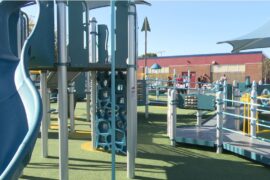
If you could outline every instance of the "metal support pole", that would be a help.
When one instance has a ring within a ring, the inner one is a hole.
[[[176,69],[173,69],[173,88],[176,89]]]
[[[188,69],[188,81],[187,86],[188,84],[187,90],[187,94],[190,94],[190,82],[191,80],[190,75],[191,77],[190,69]]]
[[[136,28],[135,24],[136,24],[135,18],[136,14],[134,2],[132,0],[129,5],[128,26],[128,58],[127,65],[128,63],[127,82],[127,177],[130,178],[134,178],[135,174],[135,169],[136,147],[137,141],[136,143],[137,125],[137,89],[136,85],[137,80],[136,71],[136,37]]]
[[[96,84],[96,71],[92,71],[90,72],[91,74],[91,125],[92,143],[92,147],[95,148],[96,140],[95,135],[95,131],[96,113],[96,99],[97,95]],[[90,63],[96,63],[96,38],[97,34],[96,27],[97,22],[95,18],[93,17],[90,22],[90,54]]]
[[[149,117],[149,101],[148,97],[149,93],[148,84],[148,67],[146,67],[145,72],[145,83],[146,87],[145,88],[146,92],[145,95],[146,93],[145,108],[145,118],[148,119]]]
[[[171,115],[171,100],[172,102],[171,97],[171,93],[172,89],[168,89],[167,92],[167,108],[168,106],[167,115],[167,136],[170,136],[170,132],[171,124],[170,125],[171,121],[170,119]]]
[[[223,137],[223,128],[222,130],[223,126],[223,93],[220,91],[216,93],[216,97],[217,111],[217,117],[216,140],[217,150],[216,152],[218,153],[222,153]]]
[[[241,97],[240,91],[237,86],[234,90],[234,100],[238,102],[239,102]],[[235,109],[235,115],[240,115],[240,109],[241,105],[240,103],[236,103],[235,101],[234,105]],[[235,124],[236,122],[235,126],[236,130],[240,130],[240,122],[241,122],[239,117],[238,116],[235,120]]]
[[[239,87],[237,87],[237,82],[235,79],[232,84],[232,89],[233,87],[232,92],[233,90],[232,96],[232,100],[235,100],[235,89]],[[232,102],[232,108],[234,106],[234,102]]]
[[[47,75],[46,71],[42,71],[40,75],[40,92],[42,99],[42,104],[43,112],[42,117],[41,132],[41,136],[42,142],[41,140],[42,148],[42,155],[44,158],[48,157],[48,131],[47,114],[48,111],[47,106]]]
[[[47,111],[48,109],[47,114],[46,120],[47,118],[48,129],[51,125],[51,110],[50,112],[51,108],[50,98],[51,96],[51,90],[49,89],[47,89]]]
[[[224,100],[227,99],[227,83],[226,79],[223,83],[223,93],[224,95],[223,96]],[[223,103],[223,108],[225,112],[227,107],[227,103],[225,100]]]
[[[91,97],[90,88],[90,72],[87,72],[85,73],[86,77],[86,90],[85,88],[86,96],[86,112],[87,116],[86,118],[87,122],[90,122],[90,106],[91,100],[89,99],[91,99],[90,95]],[[90,34],[91,34],[89,30],[90,29],[89,26],[89,13],[88,6],[86,2],[87,1],[83,1],[83,3],[85,7],[86,11],[85,10],[86,26],[86,37],[88,44],[89,59],[90,61],[91,59],[91,54],[92,56],[91,48],[91,44],[90,40],[91,41],[89,33]]]
[[[69,110],[70,114],[69,112],[70,118],[70,131],[73,132],[75,131],[75,127],[74,114],[74,93],[76,92],[75,89],[75,82],[71,82],[70,84],[69,82],[69,90],[68,88],[69,92]]]
[[[67,180],[68,178],[68,129],[67,122],[68,116],[67,109],[67,59],[66,30],[66,2],[61,0],[57,0],[57,20],[58,54],[58,65],[57,69],[58,75],[58,82],[59,102],[58,100],[59,106],[59,175],[59,179],[62,180]]]
[[[90,72],[85,72],[86,82],[85,88],[86,98],[86,121],[89,122],[90,122],[90,108],[91,98],[90,83]]]
[[[257,101],[257,85],[255,81],[254,80],[252,84],[251,99],[251,106],[250,110],[251,112],[251,121],[250,125],[251,133],[251,137],[254,138],[256,137],[256,121],[257,105],[256,107]]]
[[[158,78],[156,76],[156,99],[157,101],[159,97],[159,93],[158,82]]]
[[[176,106],[176,91],[174,88],[172,91],[171,89],[170,96],[171,96],[170,99],[171,99],[170,104],[171,107],[169,108],[171,109],[170,114],[170,124],[169,122],[170,126],[170,130],[169,131],[170,133],[169,138],[170,136],[171,145],[174,146],[175,146],[176,130],[176,109],[177,111]]]
[[[111,26],[110,30],[111,34],[111,147],[112,145],[111,152],[111,160],[112,164],[111,179],[114,180],[115,180],[115,112],[116,103],[115,96],[115,49],[115,35],[116,37],[115,30],[115,22],[116,18],[115,13],[115,0],[110,0],[111,14],[111,19],[110,17],[111,22]]]
[[[199,128],[202,124],[202,111],[201,110],[197,110],[197,115],[196,113],[197,119],[197,125]]]

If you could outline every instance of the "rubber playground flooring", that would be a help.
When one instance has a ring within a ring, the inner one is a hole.
[[[150,107],[150,114],[149,119],[144,119],[144,107],[138,107],[138,152],[136,162],[136,179],[154,180],[169,179],[176,180],[181,179],[186,180],[190,179],[194,180],[199,179],[208,180],[233,179],[238,180],[242,179],[247,180],[270,180],[270,168],[261,165],[226,152],[222,154],[216,154],[215,149],[179,144],[175,148],[169,145],[169,140],[166,136],[166,107]],[[84,148],[90,141],[89,123],[85,121],[86,112],[85,109],[85,103],[78,103],[75,113],[77,134],[70,134],[69,147],[69,179],[74,180],[109,180],[111,177],[111,155],[106,152],[92,150]],[[41,153],[41,143],[40,138],[38,138],[31,160],[20,179],[41,180],[54,180],[58,179],[58,137],[56,121],[55,114],[52,118],[53,130],[49,131],[49,158],[42,158]],[[195,111],[189,110],[178,110],[178,125],[195,125]],[[116,160],[116,180],[126,180],[126,157],[121,155],[117,155]]]

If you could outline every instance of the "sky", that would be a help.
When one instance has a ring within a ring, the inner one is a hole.
[[[201,1],[152,1],[150,0],[151,6],[145,6],[141,5],[137,6],[139,31],[138,43],[139,49],[139,55],[144,54],[144,32],[140,31],[145,17],[149,17],[148,18],[152,32],[148,32],[148,52],[157,53],[158,56],[165,56],[184,55],[218,53],[231,53],[232,47],[227,44],[215,44],[220,41],[230,40],[244,35],[254,30],[270,20],[269,8],[270,6],[270,1],[228,1]],[[110,8],[103,8],[90,12],[90,16],[95,17],[100,24],[106,24],[110,25]],[[255,49],[258,50],[262,50],[266,55],[270,57],[270,48],[265,49]],[[27,10],[33,17],[36,12],[33,7]]]

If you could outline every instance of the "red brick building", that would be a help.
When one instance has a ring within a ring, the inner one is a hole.
[[[150,76],[166,79],[168,76],[172,76],[174,69],[177,75],[186,75],[189,69],[191,73],[191,81],[195,81],[200,76],[205,75],[211,82],[219,79],[225,73],[230,84],[234,79],[240,82],[244,82],[246,76],[250,76],[251,80],[255,80],[257,81],[265,79],[265,70],[263,70],[263,63],[267,57],[261,52],[246,52],[242,53],[233,54],[229,53],[217,54],[193,55],[173,56],[164,57],[147,58],[147,67],[150,67],[155,63],[159,64],[163,68],[159,70],[152,70],[149,68],[149,72]],[[138,59],[138,79],[142,79],[143,75],[144,59]]]

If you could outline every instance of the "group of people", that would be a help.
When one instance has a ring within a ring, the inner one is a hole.
[[[186,94],[188,89],[190,85],[189,78],[186,76],[181,76],[179,75],[177,79],[176,77],[176,85],[175,85],[177,89],[178,93]],[[200,88],[207,87],[207,86],[210,81],[209,77],[205,74],[203,74],[197,78],[197,87]],[[167,86],[170,87],[172,87],[174,83],[173,80],[174,79],[170,76],[168,76]],[[227,78],[225,74],[220,78],[221,83],[228,79]]]
[[[205,74],[200,76],[197,78],[197,83],[199,88],[202,88],[205,84],[209,82],[209,79],[207,75]]]
[[[182,77],[179,75],[177,79],[176,77],[176,86],[178,93],[186,94],[187,92],[187,90],[189,86],[189,82],[188,77]],[[172,77],[168,76],[168,80],[167,85],[169,87],[173,86],[173,82],[172,79],[173,81]]]

